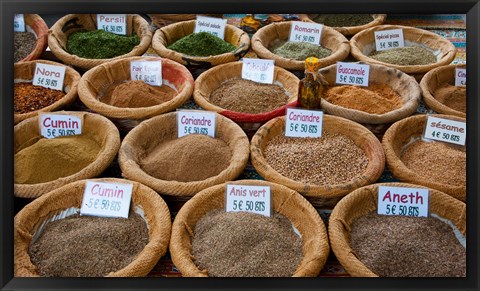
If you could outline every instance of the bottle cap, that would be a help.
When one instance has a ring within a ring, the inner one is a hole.
[[[305,69],[310,72],[315,72],[319,70],[320,68],[320,62],[318,58],[312,57],[308,57],[305,61]]]

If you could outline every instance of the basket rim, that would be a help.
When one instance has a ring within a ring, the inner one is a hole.
[[[370,14],[373,18],[371,22],[367,23],[367,24],[355,26],[333,27],[332,28],[338,31],[347,36],[355,35],[357,33],[363,30],[374,26],[383,24],[387,18],[387,14]],[[306,21],[309,22],[318,23],[314,21],[310,17],[311,14],[304,14],[303,18],[305,22]]]
[[[46,49],[48,45],[48,27],[46,23],[42,17],[38,14],[24,14],[25,25],[31,27],[35,32],[36,36],[37,36],[35,48],[23,59],[18,62],[30,61],[38,58],[42,56],[41,55]],[[33,29],[32,24],[36,23],[38,27],[38,31]],[[35,58],[35,55],[39,56]]]

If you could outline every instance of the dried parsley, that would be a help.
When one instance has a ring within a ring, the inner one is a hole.
[[[198,56],[203,57],[222,54],[233,51],[237,47],[209,33],[205,32],[200,32],[198,33],[193,33],[182,38],[167,47],[167,48],[178,52],[184,54],[192,56]]]
[[[285,58],[304,61],[307,57],[315,57],[321,59],[329,56],[333,53],[330,49],[317,45],[311,43],[301,42],[292,42],[288,41],[274,49],[273,52],[275,54],[281,56]]]

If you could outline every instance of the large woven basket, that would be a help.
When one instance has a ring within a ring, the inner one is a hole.
[[[96,141],[102,147],[96,158],[96,160],[78,172],[74,174],[51,181],[37,184],[14,184],[14,193],[16,197],[29,198],[35,198],[69,183],[83,179],[93,178],[98,176],[111,164],[115,157],[120,146],[120,138],[118,130],[113,123],[106,118],[97,114],[85,112],[72,112],[62,111],[61,113],[76,115],[83,115],[83,134]],[[14,127],[14,152],[16,153],[22,149],[32,145],[39,140],[43,138],[40,133],[39,116],[25,120]]]
[[[73,103],[77,98],[77,88],[81,78],[80,74],[72,68],[59,63],[43,60],[33,60],[35,61],[21,62],[14,64],[14,83],[20,83],[25,82],[29,83],[33,82],[34,73],[37,62],[38,63],[60,66],[65,66],[65,77],[63,85],[63,92],[66,93],[64,97],[50,105],[39,110],[21,114],[14,114],[14,124],[18,124],[19,122],[31,117],[37,116],[39,112],[50,112],[60,110],[60,109]]]
[[[271,59],[275,60],[275,65],[290,70],[299,70],[303,71],[305,67],[304,60],[300,61],[286,58],[275,54],[270,50],[274,45],[280,41],[287,41],[289,37],[292,23],[290,22],[278,22],[276,23],[272,23],[259,29],[252,37],[252,48],[259,57],[263,59]],[[348,57],[350,50],[350,45],[347,39],[339,32],[330,27],[324,26],[323,28],[321,40],[321,46],[332,50],[332,54],[325,58],[319,60],[321,68],[343,60]]]
[[[331,27],[333,28],[339,32],[346,36],[350,36],[354,35],[359,32],[368,28],[380,25],[384,23],[388,15],[384,14],[371,14],[372,18],[373,17],[372,21],[368,23],[363,25],[343,27]],[[318,23],[312,19],[314,19],[320,15],[321,14],[300,14],[300,19],[307,22]]]
[[[199,181],[184,182],[176,181],[170,181],[158,179],[145,172],[139,165],[139,161],[160,144],[172,140],[177,139],[177,112],[172,112],[157,116],[152,118],[141,123],[127,134],[122,143],[119,153],[119,164],[122,171],[122,175],[128,179],[134,180],[146,185],[163,195],[167,195],[171,198],[178,198],[187,200],[200,191],[211,186],[235,179],[243,172],[249,157],[249,143],[247,137],[240,127],[226,117],[216,114],[216,137],[226,142],[231,149],[232,155],[229,166],[218,175]]]
[[[177,22],[185,21],[190,20],[195,20],[197,17],[197,15],[204,15],[202,14],[147,14],[150,18],[153,24],[156,26],[160,28],[167,25]],[[203,14],[206,16],[213,17],[221,18],[224,16],[221,14]]]
[[[193,33],[194,31],[196,20],[190,20],[175,23],[161,28],[156,31],[152,40],[152,46],[153,48],[159,56],[173,60],[184,65],[190,66],[211,67],[230,62],[236,61],[246,54],[250,46],[250,39],[247,33],[240,29],[232,25],[226,24],[224,40],[237,48],[231,52],[206,57],[190,56],[183,54],[167,48],[170,45],[182,38]]]
[[[387,130],[383,138],[382,143],[385,152],[386,160],[388,167],[396,178],[403,182],[411,183],[421,185],[441,191],[450,195],[462,201],[466,201],[466,185],[460,185],[444,184],[439,182],[429,181],[422,176],[407,167],[400,158],[401,155],[406,146],[416,139],[420,139],[423,134],[427,117],[427,115],[417,115],[406,118],[395,123]],[[435,114],[430,116],[451,119],[457,121],[465,122],[464,118],[446,115]]]
[[[82,30],[92,31],[97,29],[97,21],[96,14],[68,14],[57,21],[50,29],[48,35],[48,44],[53,54],[65,63],[82,69],[87,70],[96,66],[110,61],[133,56],[139,56],[146,52],[151,43],[152,35],[149,24],[144,18],[139,15],[133,14],[127,15],[127,35],[130,36],[135,32],[140,39],[140,43],[132,49],[129,53],[108,59],[90,59],[84,58],[71,54],[66,51],[66,47],[68,36],[73,33]]]
[[[378,275],[364,265],[355,254],[350,245],[350,231],[352,223],[357,219],[370,213],[377,210],[378,186],[426,188],[425,187],[404,183],[381,183],[367,186],[358,189],[350,193],[337,204],[330,215],[328,229],[329,236],[332,249],[336,257],[344,268],[351,276],[358,277],[378,277]],[[439,191],[431,189],[429,191],[429,212],[437,215],[452,222],[460,231],[466,237],[466,204]]]
[[[385,158],[382,146],[378,139],[366,128],[357,123],[340,117],[329,115],[323,115],[323,132],[336,133],[349,137],[357,146],[363,150],[368,159],[368,164],[365,171],[347,183],[332,185],[323,185],[307,184],[293,180],[282,175],[270,166],[267,162],[264,156],[264,151],[269,141],[277,135],[284,135],[285,129],[285,117],[278,117],[268,122],[259,129],[252,139],[251,144],[251,160],[252,164],[260,175],[266,180],[286,186],[298,192],[303,195],[316,207],[332,207],[344,196],[353,190],[366,185],[376,182],[383,172],[385,164]]]
[[[39,277],[38,271],[31,261],[28,252],[29,246],[33,236],[41,225],[46,221],[56,220],[79,212],[84,192],[86,181],[82,180],[68,184],[52,191],[29,204],[16,215],[14,221],[14,272],[16,277]],[[121,179],[108,178],[92,180],[97,182],[126,183],[133,184],[131,206],[130,211],[141,213],[147,224],[149,234],[148,243],[130,264],[119,270],[109,273],[106,277],[135,277],[146,276],[155,266],[160,258],[166,254],[171,232],[171,222],[169,209],[163,199],[153,190],[139,183]],[[66,210],[70,211],[65,215]]]
[[[285,216],[291,221],[293,225],[300,232],[303,242],[303,258],[292,277],[312,277],[318,275],[326,261],[329,253],[329,245],[325,226],[317,211],[311,204],[295,191],[278,184],[257,180],[239,180],[227,184],[270,186],[272,210]],[[225,194],[226,184],[221,184],[206,189],[197,194],[184,205],[176,216],[172,228],[172,235],[170,243],[170,252],[174,263],[184,277],[208,277],[208,270],[201,270],[196,266],[191,252],[193,231],[198,220],[211,210],[225,207]]]
[[[466,113],[457,110],[447,106],[435,98],[433,94],[437,89],[443,85],[447,84],[454,85],[455,83],[455,68],[461,68],[465,69],[467,65],[448,65],[446,66],[438,67],[428,72],[421,80],[420,85],[422,92],[424,102],[428,107],[432,109],[436,112],[442,114],[452,115],[464,118],[466,118]]]
[[[42,54],[46,49],[48,44],[47,40],[48,34],[48,27],[44,20],[37,14],[24,14],[25,28],[26,32],[30,32],[35,34],[36,40],[36,44],[33,50],[23,59],[19,62],[30,61],[35,60],[41,58]]]

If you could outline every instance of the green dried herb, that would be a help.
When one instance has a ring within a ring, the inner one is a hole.
[[[429,49],[418,46],[410,46],[408,47],[396,48],[383,51],[374,51],[368,56],[373,59],[387,63],[399,65],[425,65],[437,62],[437,58]]]
[[[288,41],[274,49],[273,52],[274,54],[290,59],[300,60],[302,61],[309,57],[315,57],[321,59],[329,56],[333,53],[331,50],[318,45],[302,42],[292,42]]]
[[[209,33],[205,32],[200,32],[198,33],[193,33],[182,38],[167,47],[167,48],[178,52],[184,54],[192,56],[198,56],[203,57],[222,54],[235,50],[235,46]]]
[[[72,54],[76,55],[83,58],[92,59],[107,59],[130,53],[136,45],[140,44],[140,39],[135,33],[131,36],[125,36],[114,34],[103,30],[87,31],[85,30],[72,33],[68,38],[67,43],[67,51]]]
[[[321,14],[313,19],[314,22],[321,23],[328,26],[335,27],[348,27],[359,26],[367,24],[373,21],[373,17],[369,14]]]

